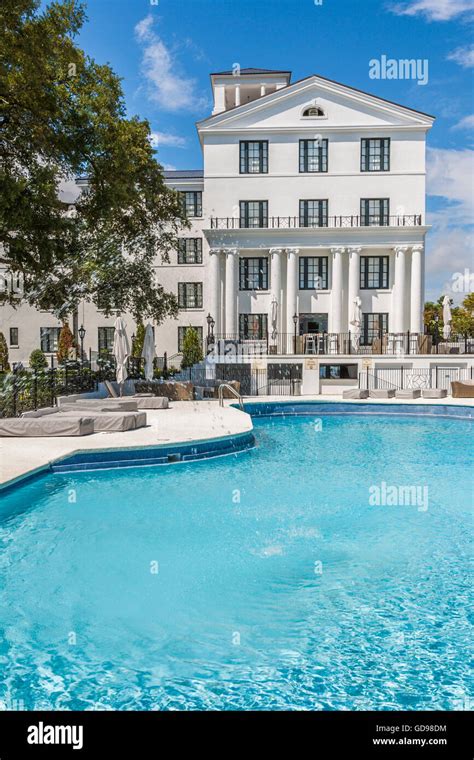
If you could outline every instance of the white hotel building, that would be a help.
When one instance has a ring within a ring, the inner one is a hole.
[[[434,117],[315,75],[291,84],[291,72],[243,68],[238,74],[229,71],[211,74],[214,103],[212,115],[197,124],[203,155],[203,170],[165,171],[167,184],[183,193],[192,228],[183,230],[179,250],[171,254],[170,263],[155,262],[160,283],[179,297],[179,317],[155,327],[157,355],[171,357],[179,352],[184,333],[189,324],[197,328],[205,346],[210,314],[217,346],[234,339],[252,355],[252,345],[267,357],[314,354],[319,355],[392,355],[427,353],[421,346],[423,330],[425,223],[425,139]],[[23,306],[16,310],[6,306],[1,309],[2,330],[9,340],[10,361],[27,361],[31,350],[41,345],[46,352],[54,352],[59,326],[54,316]],[[85,325],[84,349],[95,351],[112,346],[114,316],[107,317],[90,304],[83,305],[71,326]],[[131,318],[126,318],[130,335],[136,328]],[[354,320],[356,303],[360,305],[360,321]],[[409,333],[409,339],[397,340],[400,333]]]

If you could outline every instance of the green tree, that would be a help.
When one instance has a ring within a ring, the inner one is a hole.
[[[138,323],[135,336],[132,347],[132,356],[136,358],[141,358],[143,347],[146,329],[143,323]]]
[[[197,330],[190,326],[186,330],[183,341],[182,354],[183,356],[181,364],[181,368],[183,369],[191,367],[196,363],[202,361],[203,355],[201,344]]]
[[[68,324],[64,323],[60,331],[58,342],[57,358],[59,363],[62,363],[66,361],[70,358],[72,350],[75,346],[74,336],[73,335]]]
[[[31,369],[38,371],[45,369],[48,365],[47,359],[45,355],[41,349],[34,349],[31,353],[29,359],[29,365]]]
[[[7,342],[3,333],[0,331],[0,371],[5,372],[10,371],[9,358]]]
[[[3,34],[0,55],[0,122],[2,126],[0,176],[0,243],[4,243],[0,260],[9,272],[22,273],[26,301],[41,309],[51,310],[63,320],[85,299],[99,305],[108,315],[113,311],[131,312],[136,319],[152,318],[159,322],[178,313],[175,295],[167,292],[156,279],[155,256],[167,259],[170,250],[176,248],[178,231],[186,221],[178,193],[167,188],[150,143],[149,122],[127,115],[120,80],[109,66],[98,64],[78,47],[74,40],[85,20],[84,6],[77,0],[58,0],[43,8],[39,0],[1,0],[0,19]],[[87,177],[87,187],[73,205],[58,193],[61,181],[79,176]]]

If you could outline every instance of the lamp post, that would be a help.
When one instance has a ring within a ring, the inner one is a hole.
[[[85,328],[84,327],[82,323],[78,331],[80,342],[81,365],[81,367],[83,367],[84,359],[83,347],[84,339],[86,332]]]
[[[297,352],[296,350],[297,346],[297,328],[299,320],[298,314],[295,313],[293,316],[294,330],[294,354],[298,353]]]
[[[206,319],[208,328],[207,339],[207,341],[208,349],[210,345],[214,344],[214,333],[215,321],[209,312]]]

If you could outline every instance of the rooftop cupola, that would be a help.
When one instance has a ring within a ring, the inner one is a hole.
[[[253,101],[268,94],[272,93],[289,85],[291,77],[291,72],[251,68],[242,68],[236,63],[232,70],[224,71],[211,74],[214,102],[213,115],[226,111],[233,108]]]

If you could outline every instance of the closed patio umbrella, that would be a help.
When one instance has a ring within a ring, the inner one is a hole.
[[[450,304],[450,300],[449,296],[445,295],[443,301],[443,339],[448,340],[451,334],[451,327],[452,317]]]
[[[151,324],[148,324],[146,328],[142,352],[142,357],[145,361],[145,378],[148,382],[153,380],[153,362],[156,354],[155,350],[155,346],[153,328]]]
[[[354,350],[357,350],[359,346],[361,331],[362,316],[361,305],[361,300],[358,296],[353,300],[352,313],[352,318],[350,322],[351,333],[352,343]]]
[[[126,326],[124,321],[121,317],[117,317],[114,326],[115,330],[114,335],[113,352],[116,362],[116,379],[121,388],[121,394],[123,384],[127,378],[127,361],[130,355],[130,350],[128,337],[126,331]]]
[[[274,296],[271,305],[271,311],[272,333],[272,340],[275,340],[277,336],[277,331],[278,309],[278,302]]]

